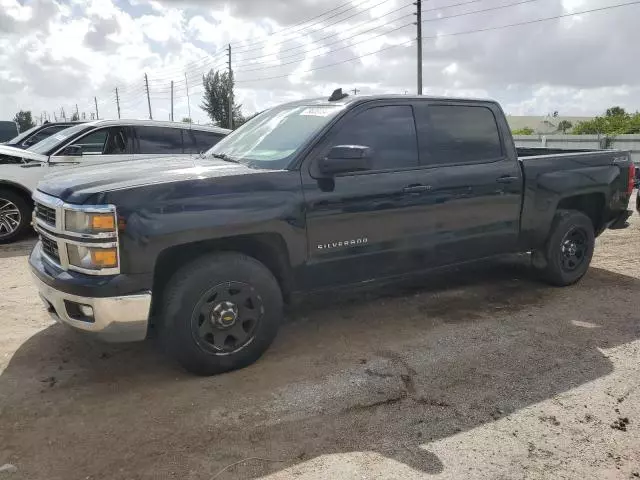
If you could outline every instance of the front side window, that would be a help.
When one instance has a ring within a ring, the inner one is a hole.
[[[449,164],[489,161],[496,160],[502,156],[502,148],[497,123],[491,110],[485,107],[476,106],[432,105],[429,108],[429,129],[424,142],[426,146],[426,162],[434,164]]]
[[[356,116],[337,126],[339,132],[331,139],[331,146],[346,145],[358,145],[372,148],[372,169],[377,170],[416,167],[419,163],[416,129],[411,106],[380,106],[370,108],[357,114]]]
[[[69,145],[62,150],[59,155],[65,156],[88,155],[121,155],[130,152],[130,135],[128,127],[106,127],[94,131],[84,136],[80,136]]]
[[[108,129],[103,128],[89,134],[73,142],[73,146],[81,147],[80,148],[83,155],[90,154],[103,154],[105,145],[107,139]],[[63,150],[63,155],[68,155]]]
[[[148,126],[135,127],[137,132],[139,146],[138,153],[143,154],[183,154],[183,147],[182,130],[178,128],[173,128]]]
[[[289,105],[274,108],[258,115],[218,142],[214,147],[207,151],[207,155],[221,155],[257,168],[267,168],[276,169],[288,167],[297,152],[304,147],[309,139],[344,109],[343,105],[324,105],[293,106]]]

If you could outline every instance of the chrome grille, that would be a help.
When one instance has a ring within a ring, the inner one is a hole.
[[[46,237],[44,235],[40,235],[40,239],[42,244],[42,248],[44,253],[58,264],[60,263],[60,257],[59,252],[58,245],[56,241]]]
[[[56,210],[53,208],[47,206],[40,203],[36,203],[35,209],[35,213],[36,217],[44,222],[49,225],[55,227],[56,225]]]

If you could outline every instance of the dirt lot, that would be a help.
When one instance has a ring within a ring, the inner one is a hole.
[[[231,478],[310,479],[364,478],[369,479],[460,478],[531,479],[624,479],[640,477],[640,220],[635,214],[632,227],[600,237],[592,269],[580,284],[563,290],[539,284],[519,262],[481,266],[391,289],[341,298],[316,298],[292,310],[274,345],[262,360],[246,370],[211,378],[190,377],[164,358],[152,343],[115,347],[92,343],[48,319],[29,280],[26,256],[33,240],[0,249],[0,466],[11,463],[18,471],[0,473],[0,479],[227,479]]]

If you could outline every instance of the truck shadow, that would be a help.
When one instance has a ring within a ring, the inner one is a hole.
[[[535,282],[521,263],[477,266],[367,292],[311,298],[292,309],[274,346],[258,363],[244,370],[208,379],[190,377],[163,357],[152,343],[119,347],[94,344],[56,325],[39,332],[21,345],[0,377],[0,430],[5,438],[0,451],[4,462],[16,463],[29,478],[106,478],[103,474],[121,466],[125,478],[150,478],[171,468],[179,478],[210,478],[227,465],[252,456],[283,462],[254,460],[235,465],[216,478],[257,478],[331,453],[374,452],[418,471],[435,474],[447,468],[428,448],[429,442],[469,430],[613,372],[613,364],[601,351],[640,338],[636,303],[628,300],[640,290],[638,279],[594,268],[578,286],[558,290]],[[46,464],[46,472],[37,470],[36,464]]]

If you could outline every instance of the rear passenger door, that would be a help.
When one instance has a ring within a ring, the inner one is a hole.
[[[135,152],[134,157],[140,157],[149,158],[182,155],[184,154],[183,141],[183,129],[179,128],[156,126],[135,126],[136,137],[135,144]]]
[[[507,127],[502,114],[496,104],[471,102],[467,104],[439,102],[420,103],[416,110],[422,163],[433,172],[432,188],[429,193],[432,203],[437,206],[434,218],[438,237],[436,256],[438,263],[448,264],[475,259],[515,250],[518,242],[520,213],[523,184],[519,164],[513,153],[507,152],[506,143],[501,134]]]

